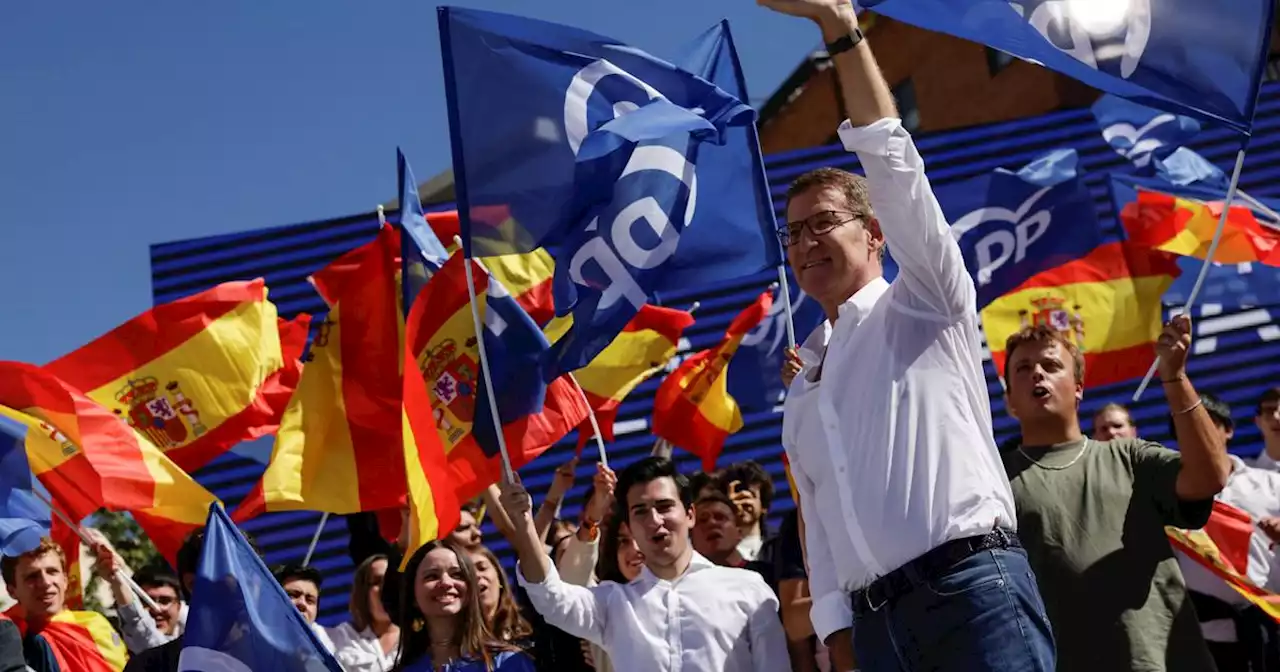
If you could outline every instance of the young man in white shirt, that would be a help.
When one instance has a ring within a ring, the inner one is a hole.
[[[1280,385],[1266,390],[1261,396],[1257,405],[1254,421],[1262,436],[1265,448],[1257,458],[1253,466],[1274,471],[1280,471]]]
[[[1054,668],[1054,646],[1038,589],[1015,533],[1016,518],[1012,495],[993,439],[987,385],[982,369],[975,286],[925,175],[923,163],[900,119],[890,90],[858,28],[856,12],[847,0],[758,0],[771,9],[817,22],[833,60],[848,117],[838,130],[845,149],[856,152],[867,178],[827,168],[800,177],[789,190],[785,227],[778,230],[800,287],[823,307],[829,320],[807,340],[799,355],[806,365],[793,381],[784,408],[783,439],[805,516],[813,624],[840,670],[853,669],[853,650],[861,670],[1049,670]],[[901,270],[892,285],[883,280],[881,261],[886,241]]]
[[[627,467],[617,480],[618,499],[614,514],[623,518],[646,562],[639,577],[624,586],[610,581],[591,588],[567,584],[559,578],[536,533],[529,495],[518,482],[503,485],[502,504],[515,528],[514,542],[520,561],[518,576],[536,610],[552,625],[605,649],[616,672],[785,672],[791,669],[776,598],[760,576],[748,570],[717,566],[693,551],[689,537],[695,516],[689,479],[678,473],[669,458],[648,457]]]

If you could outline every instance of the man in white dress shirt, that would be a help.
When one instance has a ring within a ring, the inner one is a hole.
[[[1254,467],[1276,471],[1280,471],[1280,385],[1266,390],[1261,396],[1257,405],[1254,421],[1261,434],[1264,444],[1264,449],[1254,463]]]
[[[813,625],[840,670],[853,669],[853,651],[862,670],[1050,670],[1055,661],[1052,637],[1034,577],[1014,531],[1016,520],[1012,496],[992,435],[987,383],[983,375],[975,287],[926,177],[921,159],[900,120],[890,90],[858,28],[855,10],[847,0],[757,0],[771,9],[817,22],[833,60],[849,119],[838,130],[845,148],[857,153],[867,178],[828,168],[801,176],[789,189],[785,226],[778,231],[801,289],[820,303],[829,319],[802,347],[803,371],[793,380],[784,408],[783,438],[805,515]],[[886,242],[901,270],[892,285],[882,278],[881,259]]]
[[[530,498],[519,482],[504,485],[501,501],[515,528],[514,542],[520,561],[518,577],[533,605],[549,624],[604,648],[616,672],[786,672],[791,669],[784,632],[778,614],[778,601],[759,574],[748,570],[717,566],[693,551],[689,536],[695,518],[689,479],[678,473],[669,458],[650,456],[625,468],[618,477],[615,516],[622,516],[646,562],[639,577],[624,586],[610,581],[591,588],[568,584],[560,579],[535,531]]]

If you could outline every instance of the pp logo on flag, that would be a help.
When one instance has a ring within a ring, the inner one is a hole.
[[[977,262],[976,283],[981,286],[991,283],[994,272],[1011,261],[1015,263],[1021,262],[1027,255],[1028,248],[1047,232],[1051,223],[1051,212],[1046,208],[1029,215],[1031,211],[1053,187],[1044,187],[1035,192],[1015,210],[999,207],[983,207],[971,212],[957,220],[951,230],[958,241],[969,231],[988,222],[1008,223],[1013,225],[1012,229],[1000,228],[985,235],[974,244]]]
[[[680,150],[660,143],[640,143],[632,152],[613,189],[613,201],[603,211],[606,221],[597,216],[586,226],[586,231],[595,234],[574,252],[569,265],[569,277],[578,285],[601,289],[598,309],[604,310],[623,298],[638,309],[648,301],[633,272],[656,268],[668,260],[675,252],[682,229],[692,222],[697,198],[695,167]],[[577,155],[585,138],[596,126],[590,118],[592,96],[603,96],[609,103],[613,120],[663,97],[656,89],[605,59],[598,59],[579,71],[567,88],[564,107],[566,136],[570,149]],[[673,176],[687,192],[682,212],[673,213],[652,194],[670,190],[668,182]],[[603,283],[587,280],[583,270],[590,262],[606,279]],[[672,213],[680,223],[679,228],[672,220]]]
[[[1010,0],[1010,6],[1054,47],[1091,68],[1100,69],[1100,64],[1119,60],[1118,73],[1123,79],[1132,76],[1138,66],[1147,47],[1151,32],[1151,0],[1104,0],[1097,2],[1081,2],[1077,0]]]

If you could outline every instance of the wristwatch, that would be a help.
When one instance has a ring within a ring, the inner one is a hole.
[[[840,53],[851,50],[858,44],[864,40],[864,34],[858,27],[854,27],[852,32],[836,40],[825,45],[826,50],[829,57],[833,57]]]

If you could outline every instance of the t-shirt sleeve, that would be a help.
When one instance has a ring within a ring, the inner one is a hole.
[[[1185,529],[1200,529],[1206,524],[1212,511],[1213,498],[1197,501],[1184,501],[1177,496],[1176,485],[1181,466],[1181,454],[1153,442],[1134,442],[1131,446],[1131,453],[1133,458],[1135,485],[1152,498],[1164,524]]]

